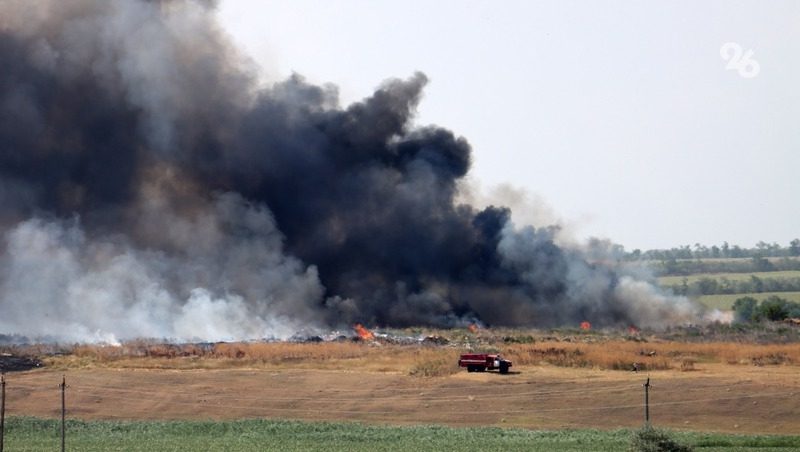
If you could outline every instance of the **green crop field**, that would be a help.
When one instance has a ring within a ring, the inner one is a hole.
[[[99,421],[67,421],[67,450],[94,451],[233,451],[485,451],[618,451],[627,449],[632,436],[631,430],[598,431],[590,430],[535,431],[519,429],[481,428],[452,428],[432,426],[402,427],[376,426],[348,423],[319,423],[273,420],[244,420],[240,421],[139,421],[135,422]],[[671,432],[674,439],[703,451],[787,451],[800,449],[800,436],[750,436],[688,432]],[[51,451],[60,448],[59,421],[28,418],[7,419],[5,445],[8,451]]]
[[[730,310],[736,299],[744,297],[751,297],[759,301],[763,300],[770,296],[774,295],[790,301],[800,302],[800,292],[764,292],[762,293],[725,294],[723,294],[698,296],[697,299],[700,303],[709,308],[724,310]]]
[[[747,280],[754,276],[762,279],[795,278],[800,278],[800,271],[775,271],[771,272],[737,273],[721,273],[699,274],[694,274],[686,276],[664,276],[658,278],[659,284],[663,286],[673,286],[682,284],[685,278],[688,285],[703,278],[708,278],[720,280],[724,278],[733,281],[738,281]]]

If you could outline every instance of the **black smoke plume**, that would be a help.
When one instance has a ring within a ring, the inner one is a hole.
[[[415,126],[412,119],[427,80],[423,74],[385,81],[369,98],[342,108],[335,87],[311,85],[298,75],[264,87],[216,23],[212,4],[187,1],[7,1],[0,4],[0,229],[3,235],[0,264],[0,333],[55,336],[79,340],[110,340],[140,336],[213,339],[286,336],[303,327],[335,327],[356,322],[386,326],[430,325],[453,326],[475,321],[491,325],[562,325],[588,320],[597,325],[658,325],[693,320],[699,311],[685,299],[660,294],[650,283],[599,259],[589,260],[584,250],[558,245],[556,227],[514,226],[509,209],[494,205],[481,209],[457,202],[461,183],[471,166],[469,142],[444,128]]]

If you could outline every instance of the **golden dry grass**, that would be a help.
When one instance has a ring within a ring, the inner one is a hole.
[[[714,342],[710,343],[689,343],[673,342],[645,343],[622,341],[609,341],[601,343],[581,344],[567,344],[556,342],[546,342],[529,345],[514,345],[506,347],[505,353],[508,357],[522,365],[534,365],[544,363],[567,367],[594,367],[602,369],[629,370],[634,363],[638,363],[641,369],[654,370],[676,368],[691,370],[698,363],[746,364],[757,365],[800,365],[800,344],[750,344]]]
[[[165,344],[134,341],[120,346],[96,345],[77,345],[68,352],[60,355],[46,357],[44,361],[48,365],[60,368],[99,367],[134,368],[214,369],[244,367],[264,367],[276,365],[290,365],[296,367],[306,364],[324,368],[330,367],[337,368],[345,365],[346,361],[367,359],[370,355],[375,355],[374,346],[366,343],[342,342],[320,343],[220,343],[203,346],[192,344]]]
[[[189,369],[268,368],[276,366],[306,369],[355,369],[380,372],[396,372],[425,377],[445,376],[458,372],[457,362],[459,353],[470,351],[500,352],[517,367],[547,365],[562,367],[614,370],[631,370],[635,363],[639,370],[663,370],[667,369],[694,370],[706,363],[718,363],[730,365],[800,365],[800,344],[749,344],[729,342],[691,343],[666,341],[644,342],[615,339],[600,339],[587,342],[570,342],[547,340],[531,343],[484,342],[479,344],[439,346],[423,345],[402,345],[377,342],[271,343],[222,343],[203,346],[192,344],[181,345],[152,343],[136,341],[117,346],[77,345],[60,355],[45,357],[46,365],[59,369],[100,367],[114,368]]]
[[[409,371],[409,375],[424,377],[438,377],[450,375],[458,372],[461,370],[458,365],[459,351],[451,349],[442,350],[433,348],[429,348],[424,350],[420,350],[415,356],[412,366]]]
[[[738,341],[749,333],[718,340],[701,333],[690,338],[709,342],[685,342],[666,335],[567,330],[551,331],[492,329],[471,334],[463,331],[408,331],[397,333],[421,338],[401,345],[391,334],[375,341],[344,341],[311,343],[263,342],[200,344],[165,344],[154,341],[131,341],[118,346],[79,345],[71,346],[0,347],[0,351],[44,357],[46,368],[14,374],[11,404],[19,414],[49,416],[53,414],[54,387],[64,373],[71,385],[71,412],[88,419],[126,418],[141,419],[289,417],[301,419],[344,419],[373,422],[515,425],[540,428],[586,427],[609,428],[639,424],[641,411],[629,409],[641,402],[641,386],[646,376],[630,372],[634,362],[654,380],[653,407],[661,426],[746,432],[793,432],[799,424],[785,414],[798,412],[797,394],[800,384],[796,377],[800,359],[800,343],[762,344]],[[515,362],[510,376],[494,372],[470,373],[457,367],[458,355],[465,352],[499,352]],[[774,330],[770,337],[777,341],[793,341],[791,334]]]

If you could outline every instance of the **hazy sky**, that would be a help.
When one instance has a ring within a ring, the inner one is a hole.
[[[474,148],[473,178],[485,188],[506,182],[541,198],[582,237],[597,236],[611,239],[631,249],[728,242],[750,247],[760,240],[785,245],[800,233],[800,1],[751,2],[471,1],[226,1],[219,6],[220,21],[240,47],[261,66],[265,81],[281,79],[296,71],[315,83],[338,84],[344,105],[367,96],[385,79],[423,72],[431,79],[419,109],[418,123],[442,125],[467,138]],[[727,70],[719,49],[729,41],[738,45],[760,69],[754,77],[753,66]]]

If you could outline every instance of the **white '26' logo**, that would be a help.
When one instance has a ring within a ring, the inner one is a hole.
[[[752,78],[758,75],[760,71],[760,66],[758,62],[751,58],[754,52],[751,49],[744,52],[742,47],[737,43],[733,42],[729,42],[722,45],[720,49],[720,54],[723,60],[727,61],[726,70],[737,70],[740,76],[744,78]]]

